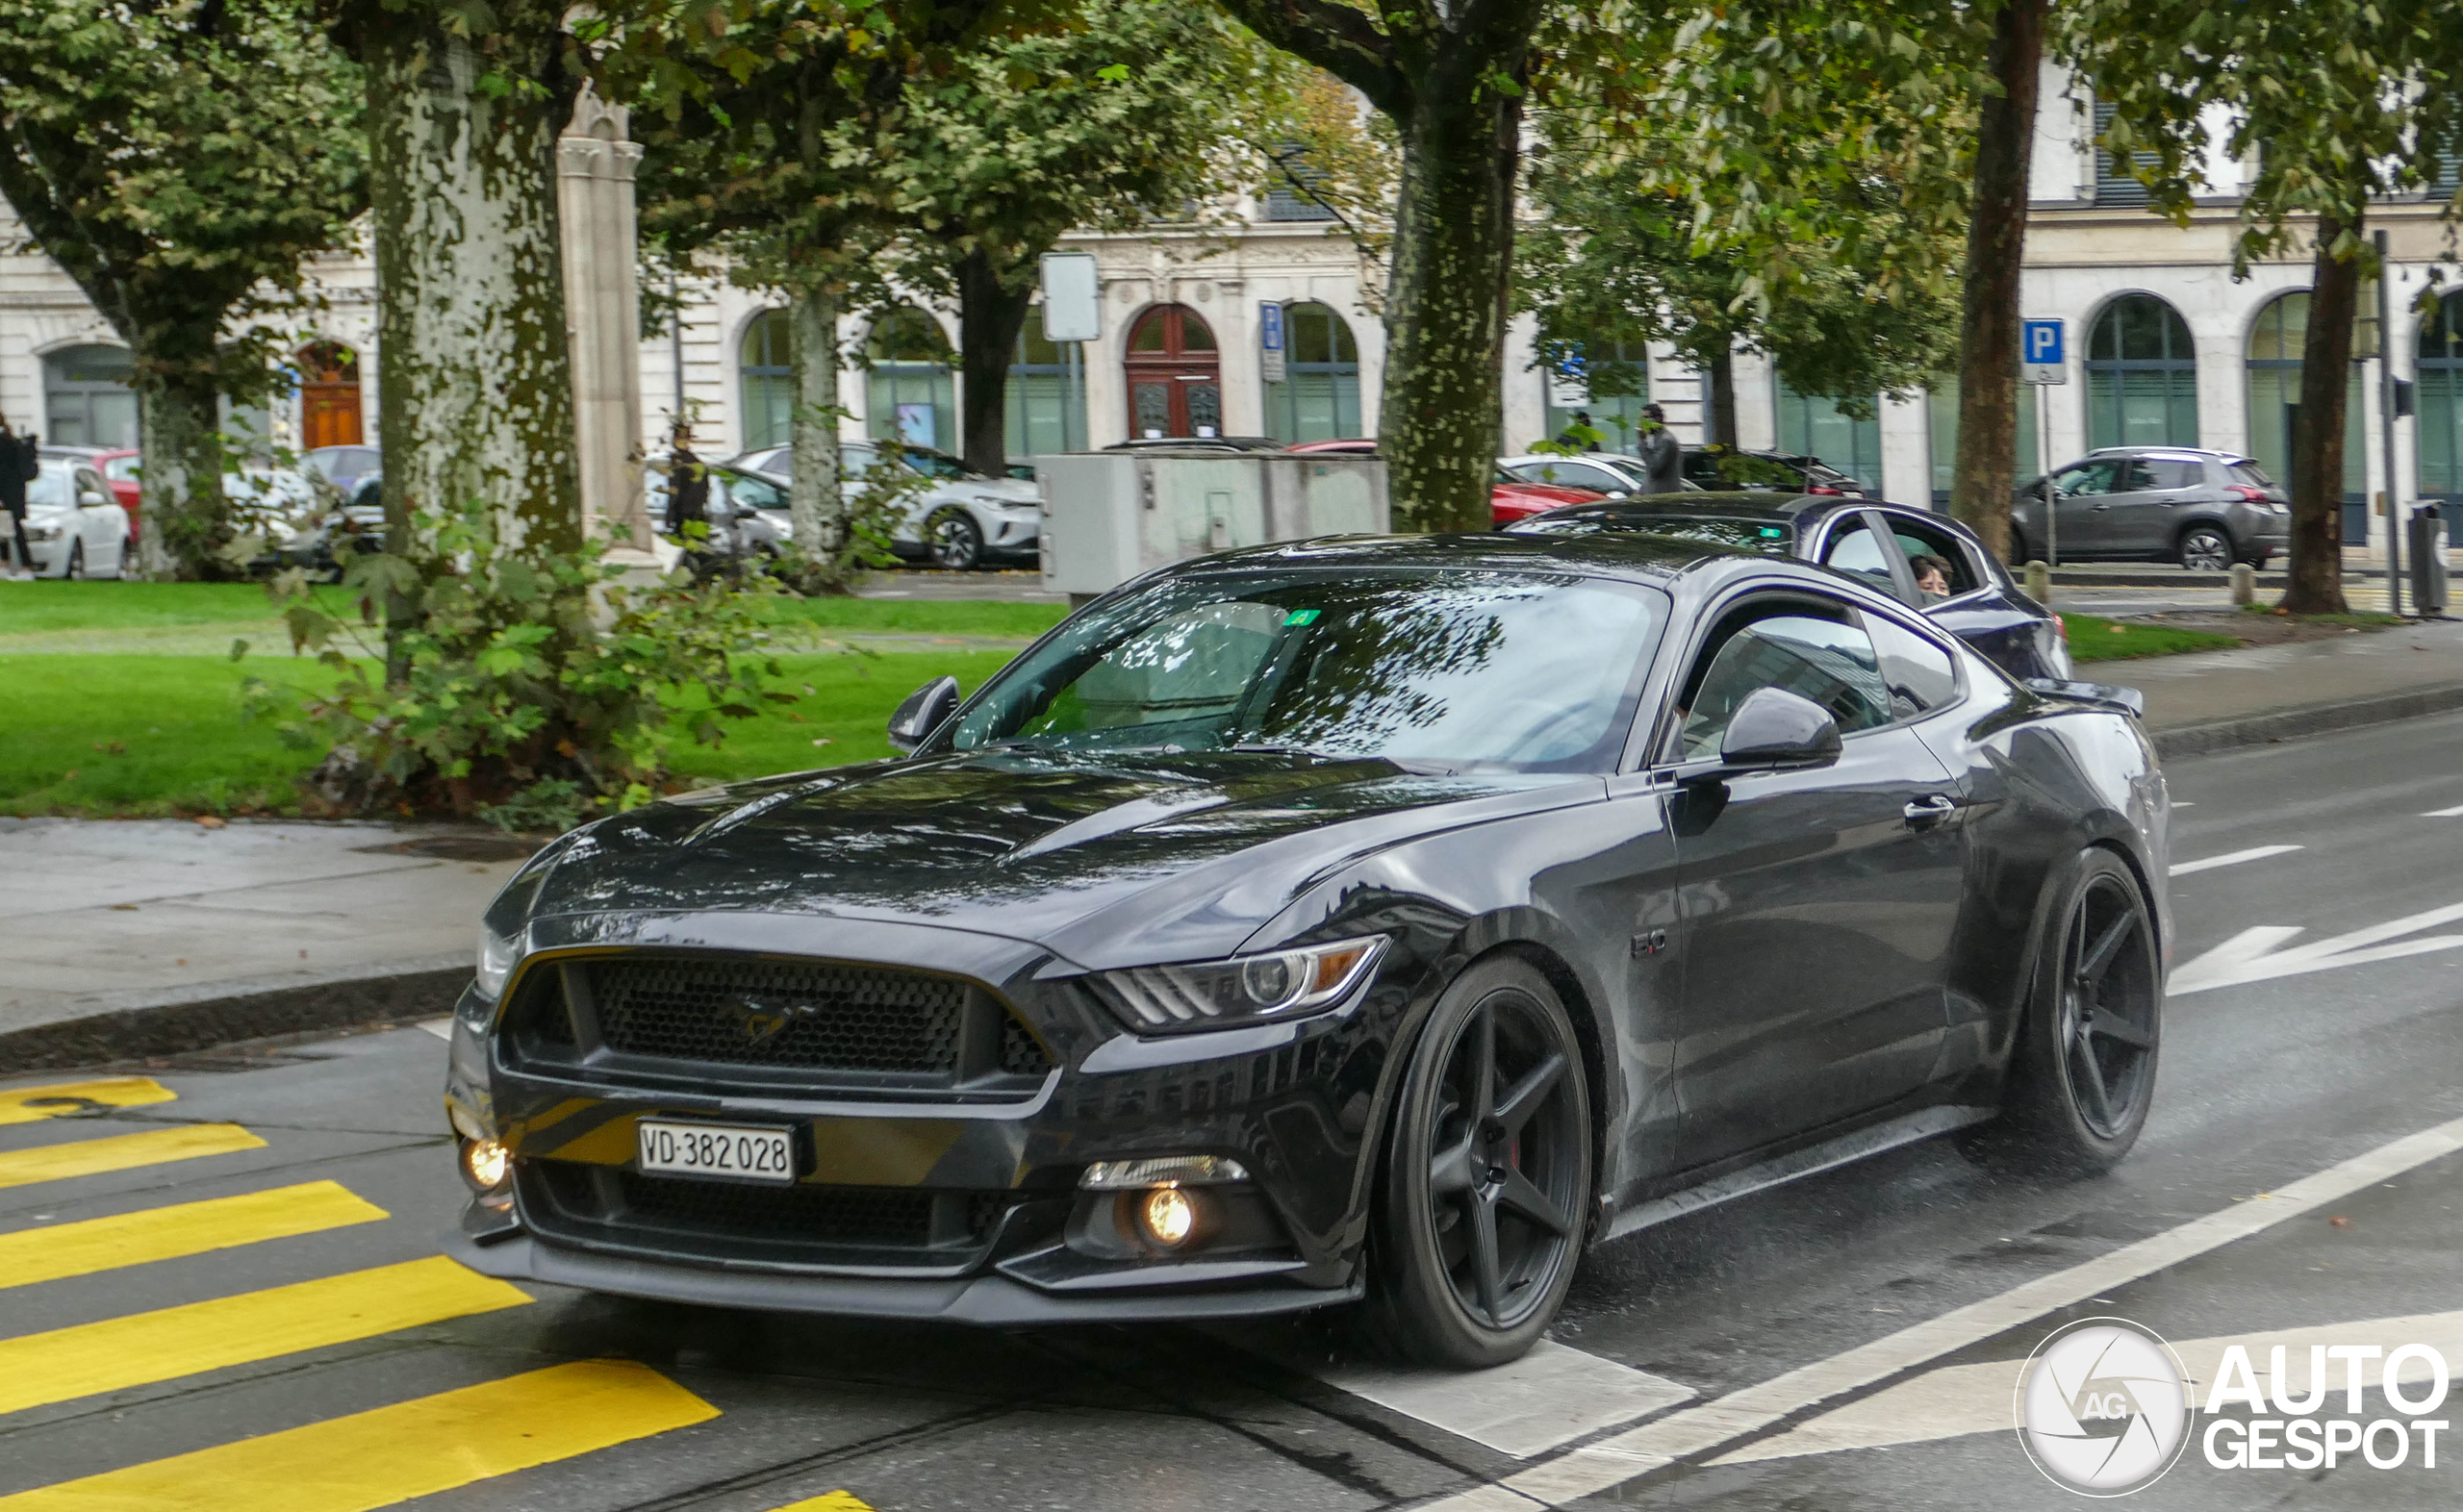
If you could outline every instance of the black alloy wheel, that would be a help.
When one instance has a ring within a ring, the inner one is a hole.
[[[1499,956],[1473,967],[1450,988],[1425,1029],[1404,1081],[1381,1199],[1371,1320],[1389,1347],[1422,1363],[1466,1369],[1500,1365],[1525,1353],[1556,1315],[1572,1276],[1587,1225],[1593,1137],[1579,1046],[1564,1010],[1546,979],[1523,961]]]
[[[972,570],[980,565],[984,552],[984,537],[974,517],[963,508],[949,506],[935,512],[926,522],[924,533],[927,550],[935,566],[950,570]]]
[[[2100,1172],[2120,1159],[2139,1137],[2150,1106],[2160,1046],[2162,978],[2151,918],[2134,873],[2111,851],[2086,851],[2055,916],[2014,1067],[2013,1121],[2035,1163],[2065,1172]]]
[[[2179,562],[2184,568],[2195,571],[2225,571],[2235,558],[2230,540],[2220,528],[2203,525],[2190,528],[2180,539],[2178,549]]]

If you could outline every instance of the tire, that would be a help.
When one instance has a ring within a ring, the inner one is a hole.
[[[2196,525],[2183,532],[2176,546],[2176,559],[2185,569],[2196,571],[2224,571],[2235,559],[2236,553],[2229,538],[2221,528],[2210,525]]]
[[[1365,1316],[1378,1345],[1415,1363],[1474,1370],[1506,1363],[1525,1354],[1556,1316],[1573,1275],[1587,1226],[1595,1139],[1579,1045],[1559,995],[1535,969],[1509,956],[1475,964],[1450,986],[1418,1040],[1398,1098],[1370,1241],[1370,1296]],[[1487,1096],[1478,1094],[1483,1046],[1488,1058]]]
[[[2097,1174],[2120,1161],[2140,1136],[2151,1102],[2160,1050],[2162,977],[2150,913],[2135,874],[2112,852],[2094,847],[2084,852],[2054,911],[2039,959],[2029,1005],[2013,1054],[2005,1119],[1987,1147],[2036,1169],[2063,1174]]]
[[[984,539],[980,528],[967,510],[954,506],[947,506],[935,512],[927,519],[923,531],[927,556],[934,566],[949,570],[972,570],[980,566],[984,556]]]
[[[2257,548],[2244,558],[2254,570],[2264,570],[2272,558],[2272,551],[2266,548]]]
[[[86,559],[82,539],[72,540],[71,546],[63,573],[63,580],[73,581],[84,580],[87,576]]]

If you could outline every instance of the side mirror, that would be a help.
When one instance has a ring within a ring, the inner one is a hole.
[[[902,701],[887,722],[888,739],[893,747],[902,752],[913,752],[954,710],[958,701],[958,682],[953,676],[942,675],[924,685]]]
[[[90,490],[81,491],[78,496],[78,503],[84,507],[101,507],[108,502],[104,494]]]
[[[1837,761],[1841,749],[1841,738],[1836,721],[1827,710],[1799,694],[1767,686],[1749,694],[1732,716],[1720,743],[1721,764],[1739,770],[1824,765]]]

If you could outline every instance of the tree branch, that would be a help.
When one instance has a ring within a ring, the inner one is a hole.
[[[1217,0],[1224,9],[1272,45],[1297,57],[1359,89],[1377,109],[1398,118],[1409,109],[1411,86],[1397,64],[1391,38],[1377,29],[1363,13],[1324,0]]]

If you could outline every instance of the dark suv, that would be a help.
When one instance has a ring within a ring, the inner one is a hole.
[[[2113,447],[2100,450],[2019,488],[2012,510],[2015,557],[2049,560],[2048,547],[2056,546],[2063,560],[2096,558],[2174,561],[2188,569],[2222,571],[2238,560],[2263,567],[2272,556],[2287,549],[2290,522],[2289,497],[2253,460],[2234,453],[2180,447]],[[2057,541],[2048,542],[2043,509],[2047,483],[2058,496]]]

